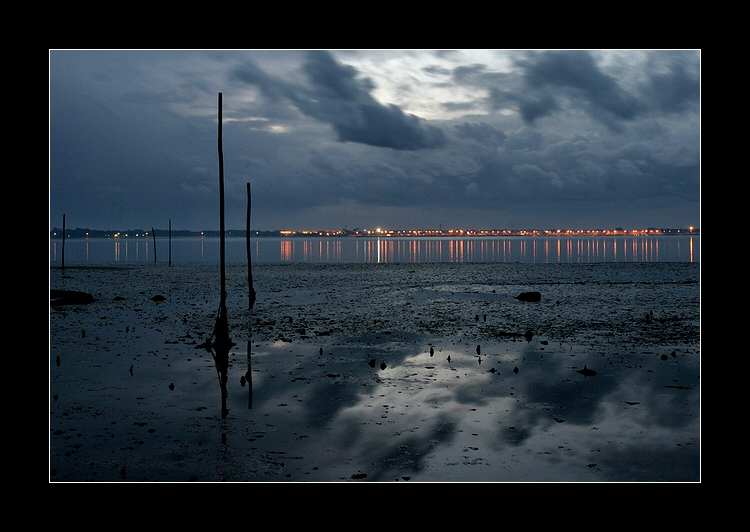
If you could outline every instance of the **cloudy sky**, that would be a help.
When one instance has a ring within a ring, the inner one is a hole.
[[[252,186],[252,229],[455,228],[578,229],[597,228],[700,227],[700,50],[489,50],[49,50],[49,228],[61,226],[64,213],[68,228],[116,229],[163,228],[198,230],[219,228],[218,93],[222,95],[226,228],[244,230],[247,211],[247,182]]]

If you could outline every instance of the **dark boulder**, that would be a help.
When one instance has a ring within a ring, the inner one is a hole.
[[[518,295],[516,299],[520,301],[531,302],[536,302],[541,301],[541,293],[536,291],[530,292],[525,292]]]
[[[50,306],[59,306],[69,304],[86,304],[94,301],[93,295],[81,291],[50,289]]]

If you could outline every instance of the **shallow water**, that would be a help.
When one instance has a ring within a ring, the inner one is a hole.
[[[219,300],[219,272],[216,267],[149,265],[68,268],[49,272],[51,288],[87,290],[97,300],[91,304],[50,309],[50,468],[52,481],[353,481],[399,481],[690,482],[700,480],[700,271],[697,263],[500,264],[263,264],[252,267],[258,299],[252,312],[247,307],[247,270],[235,264],[226,271],[231,340],[237,344],[230,355],[228,417],[221,420],[219,385],[211,354],[196,347],[211,333]],[[536,304],[514,299],[523,291],[540,291],[543,299]],[[591,377],[579,373],[585,366],[597,372]],[[240,379],[249,371],[252,387]],[[167,300],[150,301],[158,293]]]
[[[283,263],[335,263],[339,264],[384,263],[533,263],[538,264],[620,262],[700,262],[700,235],[620,235],[615,236],[533,236],[483,237],[270,237],[252,238],[249,247],[245,238],[227,236],[225,240],[225,256],[227,263],[246,263],[249,255],[252,264]],[[219,264],[221,239],[214,237],[180,237],[169,239],[161,231],[156,243],[147,237],[107,238],[67,238],[64,247],[61,239],[50,239],[50,262],[59,266],[65,257],[65,263],[82,262],[93,264],[110,261],[123,264],[169,263],[174,264]]]

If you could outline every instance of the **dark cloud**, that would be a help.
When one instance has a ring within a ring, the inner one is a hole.
[[[549,51],[531,54],[528,58],[518,63],[525,66],[524,78],[527,86],[535,97],[536,102],[543,102],[543,106],[537,105],[526,106],[528,110],[524,115],[528,121],[532,121],[540,116],[544,116],[558,107],[555,101],[558,97],[552,96],[561,89],[574,106],[579,106],[596,119],[614,126],[619,120],[633,120],[641,110],[640,102],[621,87],[615,79],[600,70],[589,51],[572,51]]]
[[[371,101],[369,92],[375,87],[369,78],[357,79],[357,71],[354,67],[337,63],[330,52],[323,51],[312,51],[307,53],[307,61],[302,68],[308,76],[313,86],[313,94],[323,99],[355,103],[362,100]]]
[[[359,78],[356,68],[336,62],[331,53],[324,51],[311,51],[306,54],[306,60],[302,68],[310,83],[306,86],[280,82],[262,71],[254,64],[247,62],[235,71],[235,78],[258,87],[264,96],[272,100],[282,97],[287,98],[304,114],[333,127],[340,141],[357,143],[400,150],[415,150],[442,147],[446,141],[443,131],[438,127],[429,125],[423,120],[414,115],[405,113],[396,105],[383,105],[377,102],[371,94],[375,86],[370,78]]]
[[[445,136],[440,128],[428,125],[416,116],[405,113],[395,105],[381,105],[370,94],[374,86],[370,79],[357,79],[357,71],[352,67],[338,64],[329,52],[317,51],[309,53],[304,69],[311,81],[311,90],[299,93],[293,101],[305,114],[332,125],[341,140],[400,150],[414,150],[439,147],[445,144]]]
[[[693,109],[697,109],[700,103],[700,72],[699,57],[682,54],[669,53],[664,56],[652,56],[647,65],[648,82],[642,88],[645,98],[650,98],[656,108],[667,113],[677,113]]]
[[[169,217],[174,227],[197,230],[216,227],[218,192],[216,134],[217,92],[223,92],[227,222],[230,227],[245,227],[246,183],[252,183],[254,225],[264,230],[285,227],[449,226],[538,227],[563,226],[615,227],[632,224],[666,227],[700,225],[700,53],[695,51],[619,52],[558,51],[554,52],[502,52],[503,62],[491,63],[498,54],[358,52],[216,51],[212,52],[72,51],[50,54],[50,224],[59,226],[62,214],[67,212],[69,224],[99,228],[164,227]]]
[[[611,114],[620,119],[631,119],[635,117],[639,109],[639,104],[636,98],[630,95],[619,86],[616,80],[600,71],[589,51],[570,51],[568,52],[545,52],[539,55],[539,59],[530,66],[526,73],[526,81],[531,88],[560,87],[570,88],[579,93],[581,98],[589,103],[593,109]]]
[[[537,92],[525,95],[519,96],[518,99],[521,114],[527,123],[532,123],[537,119],[551,114],[560,108],[558,100],[554,95],[546,91],[537,91]]]
[[[625,87],[626,78],[619,80],[604,71],[591,51],[571,50],[560,51],[531,52],[515,57],[515,65],[521,69],[520,86],[511,83],[489,86],[489,100],[493,109],[499,109],[516,104],[527,124],[559,113],[568,107],[582,111],[595,120],[606,125],[612,130],[621,131],[625,124],[631,123],[637,118],[659,112],[675,113],[698,108],[700,95],[699,58],[697,54],[675,52],[647,53],[646,80],[629,89]],[[481,72],[480,68],[472,67],[471,72]]]
[[[253,61],[247,60],[240,65],[235,67],[230,74],[230,79],[235,79],[254,86],[258,88],[263,96],[270,101],[274,102],[279,100],[283,97],[289,95],[286,85],[265,72]]]
[[[475,140],[486,147],[495,148],[504,144],[507,138],[506,134],[494,127],[483,122],[478,124],[465,122],[462,124],[454,126],[458,135],[460,138],[470,138]]]

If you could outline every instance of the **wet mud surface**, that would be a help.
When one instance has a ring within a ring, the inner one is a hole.
[[[228,417],[221,418],[219,382],[211,354],[198,347],[212,331],[219,302],[219,270],[216,266],[190,265],[89,266],[50,271],[50,288],[91,293],[93,303],[50,306],[50,482],[695,482],[700,480],[700,275],[698,263],[529,264],[411,264],[263,264],[252,267],[257,300],[252,311],[248,309],[246,265],[229,265],[227,279],[230,337],[236,344],[230,353]],[[518,301],[520,292],[539,291],[539,302]]]

